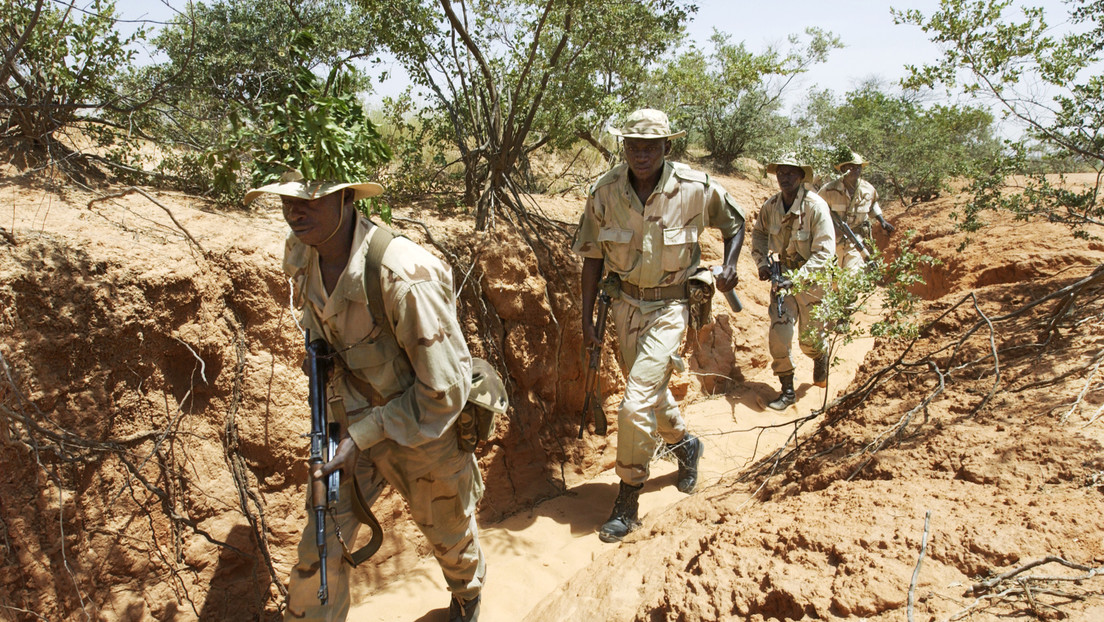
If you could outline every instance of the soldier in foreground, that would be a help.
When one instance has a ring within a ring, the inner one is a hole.
[[[584,258],[581,281],[584,346],[596,342],[593,308],[604,269],[619,283],[619,291],[610,308],[619,341],[618,357],[627,383],[618,414],[616,471],[621,481],[612,513],[598,534],[603,542],[617,542],[638,526],[638,496],[648,476],[658,433],[678,459],[678,490],[689,494],[696,484],[703,442],[689,433],[668,385],[673,367],[683,365],[678,353],[688,322],[688,280],[710,272],[700,266],[699,237],[706,226],[720,230],[724,240],[724,264],[715,286],[725,292],[737,286],[736,266],[744,235],[744,212],[718,183],[711,182],[707,174],[665,161],[673,140],[686,132],[672,132],[664,112],[644,108],[631,114],[622,128],[610,131],[623,139],[625,163],[616,166],[597,181],[584,209],[573,250]]]
[[[367,251],[373,236],[387,234],[355,210],[355,201],[382,193],[379,184],[307,181],[294,174],[279,182],[248,191],[246,203],[267,192],[281,197],[284,218],[291,229],[285,247],[284,270],[292,279],[295,305],[302,311],[301,323],[312,339],[324,339],[332,350],[334,373],[329,383],[329,415],[341,425],[341,436],[331,460],[313,471],[318,480],[341,468],[340,496],[332,515],[338,529],[326,529],[326,560],[330,599],[321,604],[319,550],[314,541],[316,519],[311,513],[298,548],[298,560],[291,573],[285,620],[344,621],[349,609],[349,565],[342,560],[343,542],[352,543],[360,526],[356,515],[378,497],[385,482],[395,487],[409,505],[411,515],[431,545],[452,594],[449,621],[477,620],[485,567],[474,514],[484,486],[473,454],[459,449],[455,423],[467,401],[472,381],[472,360],[457,320],[451,268],[407,238],[395,237],[377,263],[385,327],[374,321],[365,276]],[[363,494],[357,507],[354,486]]]
[[[821,291],[811,290],[795,293],[790,292],[795,277],[821,268],[834,260],[836,242],[827,204],[816,193],[805,189],[804,182],[813,179],[812,167],[799,163],[795,155],[789,154],[767,165],[766,172],[775,175],[780,191],[763,204],[756,219],[752,234],[752,255],[757,265],[760,280],[772,280],[772,294],[781,297],[780,304],[768,304],[768,313],[771,321],[768,342],[773,371],[781,383],[781,395],[767,405],[772,409],[782,411],[797,401],[794,386],[794,368],[791,352],[795,321],[798,325],[800,349],[814,361],[813,384],[824,388],[827,382],[828,362],[824,349],[824,336],[822,327],[814,325],[809,309],[821,299]],[[779,268],[772,279],[772,263],[778,261]]]
[[[863,169],[868,163],[858,153],[850,152],[848,158],[842,158],[833,167],[843,175],[823,185],[818,193],[827,202],[833,215],[837,242],[836,253],[841,266],[846,270],[858,270],[864,265],[863,250],[844,240],[843,226],[849,227],[861,244],[871,243],[872,237],[871,215],[877,219],[882,229],[888,234],[892,234],[895,229],[883,216],[878,200],[878,194],[873,185],[861,178]]]

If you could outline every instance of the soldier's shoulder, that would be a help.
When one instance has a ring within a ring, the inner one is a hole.
[[[600,177],[598,179],[591,188],[590,195],[594,195],[599,188],[614,183],[624,175],[626,165],[623,163],[612,168]]]
[[[838,191],[842,185],[842,181],[838,178],[829,181],[820,187],[819,193],[834,191]]]
[[[700,183],[707,186],[710,182],[710,178],[708,174],[703,171],[695,169],[684,163],[670,161],[671,166],[672,164],[673,173],[679,180]]]
[[[820,208],[824,210],[829,210],[829,204],[815,191],[810,190],[806,192],[805,198],[805,202],[817,208]]]

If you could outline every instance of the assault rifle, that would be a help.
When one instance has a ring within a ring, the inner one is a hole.
[[[864,262],[869,262],[871,257],[870,253],[866,247],[846,222],[835,212],[830,211],[832,220],[836,227],[850,243],[860,254]]]
[[[325,390],[329,374],[332,368],[332,351],[328,343],[322,339],[311,340],[308,331],[305,336],[307,340],[306,348],[309,361],[309,400],[311,411],[310,451],[308,464],[312,503],[316,524],[316,542],[319,554],[320,570],[319,602],[324,605],[328,601],[326,525],[326,509],[338,501],[338,490],[340,483],[340,470],[336,470],[325,478],[314,479],[314,471],[332,458],[336,451],[340,431],[338,423],[327,423]]]
[[[585,431],[588,415],[592,410],[594,415],[594,429],[596,434],[604,436],[607,432],[607,420],[601,404],[599,385],[599,377],[601,354],[607,317],[611,299],[610,295],[603,288],[599,289],[597,300],[597,317],[595,321],[596,343],[586,346],[589,359],[585,382],[585,397],[581,417],[578,438],[582,439]]]
[[[787,288],[786,281],[782,273],[783,268],[781,262],[773,255],[768,255],[768,265],[770,272],[771,291],[772,301],[775,305],[778,318],[782,318],[783,314],[783,306]]]

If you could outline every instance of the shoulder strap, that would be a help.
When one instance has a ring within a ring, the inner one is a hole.
[[[372,231],[365,260],[365,269],[363,274],[365,291],[369,309],[375,324],[388,334],[394,334],[387,319],[384,307],[380,282],[381,276],[381,265],[383,257],[387,248],[396,235],[393,231],[376,224],[373,233]]]

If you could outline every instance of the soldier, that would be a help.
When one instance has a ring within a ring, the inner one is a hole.
[[[354,478],[369,508],[387,482],[408,502],[411,515],[431,545],[452,594],[449,621],[477,620],[485,567],[474,514],[484,486],[473,454],[459,450],[454,425],[469,395],[473,363],[457,319],[451,267],[411,241],[398,236],[385,250],[379,269],[383,308],[393,339],[373,319],[364,285],[365,259],[370,239],[382,231],[356,211],[354,201],[381,194],[382,187],[373,183],[335,183],[305,180],[293,173],[279,182],[248,191],[246,203],[267,192],[281,197],[284,218],[291,228],[285,247],[284,270],[292,279],[295,304],[302,312],[301,323],[313,339],[323,337],[335,351],[334,373],[329,386],[331,414],[344,428],[333,459],[311,474],[317,479],[342,468],[340,499],[334,514],[338,529],[327,529],[327,564],[330,598],[325,606],[319,603],[319,556],[314,538],[315,516],[310,516],[298,548],[298,560],[291,573],[285,620],[344,620],[349,609],[349,566],[342,560],[340,539],[352,543],[359,526],[353,507]]]
[[[581,282],[584,343],[596,343],[593,309],[604,268],[620,279],[620,292],[610,308],[619,340],[618,358],[627,382],[618,413],[616,472],[620,478],[619,493],[608,521],[601,526],[599,536],[603,542],[617,542],[638,526],[638,496],[649,474],[649,463],[655,450],[657,432],[678,459],[677,489],[688,494],[696,486],[698,463],[703,451],[702,441],[689,433],[668,385],[673,368],[685,365],[677,354],[688,322],[688,278],[709,270],[700,267],[699,237],[707,226],[720,230],[724,240],[724,264],[715,286],[725,292],[737,285],[736,265],[744,236],[744,212],[718,183],[712,182],[706,174],[666,160],[673,139],[686,134],[671,131],[667,116],[658,110],[642,109],[631,114],[623,128],[610,131],[623,139],[625,163],[616,166],[597,181],[584,209],[573,250],[584,258]]]
[[[834,165],[835,169],[843,173],[840,177],[825,184],[818,193],[842,222],[846,223],[864,244],[870,244],[872,232],[870,221],[871,214],[878,220],[881,227],[888,234],[892,234],[896,228],[885,220],[878,202],[878,191],[861,176],[867,162],[857,153],[849,152],[849,156]],[[844,239],[843,234],[836,228],[837,247],[836,252],[841,266],[846,270],[858,270],[864,265],[861,252]]]
[[[821,268],[834,260],[836,242],[827,204],[814,192],[806,190],[803,182],[813,178],[812,167],[799,163],[795,154],[789,154],[767,165],[766,173],[775,174],[780,191],[764,203],[755,222],[752,234],[752,255],[757,265],[760,281],[771,278],[767,253],[776,253],[785,272],[784,282],[774,285],[785,291],[790,289],[794,277]],[[772,369],[779,378],[782,389],[780,396],[767,405],[772,409],[782,411],[797,401],[793,381],[794,366],[791,355],[795,318],[799,329],[801,351],[814,360],[814,385],[826,388],[828,368],[828,361],[824,351],[824,329],[812,321],[809,309],[821,299],[819,290],[785,294],[781,316],[774,304],[767,305],[771,322],[768,343],[772,360]]]

